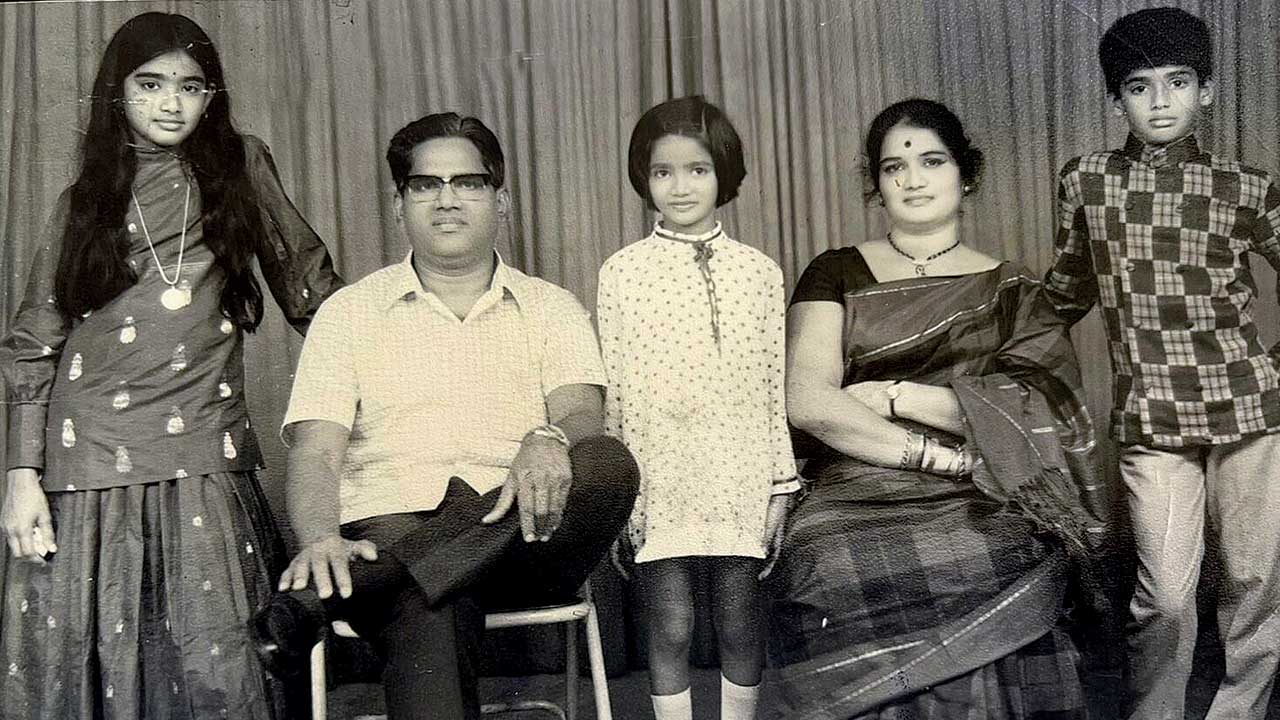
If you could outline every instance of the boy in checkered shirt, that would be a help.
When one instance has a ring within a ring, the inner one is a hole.
[[[1152,8],[1126,15],[1115,22],[1100,41],[1099,56],[1116,115],[1125,116],[1131,133],[1122,149],[1088,154],[1068,162],[1061,172],[1055,261],[1045,280],[1046,296],[1060,315],[1074,323],[1100,303],[1115,377],[1111,431],[1120,445],[1120,466],[1133,528],[1139,567],[1129,626],[1130,718],[1182,718],[1197,631],[1196,595],[1207,523],[1220,545],[1223,562],[1217,609],[1220,635],[1225,647],[1226,671],[1207,718],[1263,718],[1280,656],[1280,354],[1263,347],[1251,316],[1256,290],[1247,255],[1252,250],[1280,269],[1280,192],[1266,173],[1201,150],[1194,133],[1198,116],[1213,100],[1211,42],[1204,21],[1177,8]]]

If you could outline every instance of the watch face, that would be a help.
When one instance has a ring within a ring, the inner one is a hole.
[[[900,390],[900,386],[895,383],[886,388],[885,391],[886,396],[890,398],[896,400],[899,396]]]

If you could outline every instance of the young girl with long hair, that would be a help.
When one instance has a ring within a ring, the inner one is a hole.
[[[281,689],[262,673],[246,627],[254,608],[269,594],[282,547],[254,472],[262,465],[244,397],[243,336],[261,323],[265,298],[252,268],[256,256],[268,286],[289,321],[300,330],[340,283],[324,245],[287,198],[265,144],[233,128],[227,86],[216,48],[201,27],[181,15],[146,13],[130,19],[112,36],[96,75],[78,179],[60,197],[41,243],[22,303],[0,350],[9,418],[7,486],[0,520],[15,561],[7,563],[0,609],[0,706],[14,717],[50,720],[110,717],[283,718]]]

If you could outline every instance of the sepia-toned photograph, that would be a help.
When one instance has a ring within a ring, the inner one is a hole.
[[[0,720],[1260,720],[1280,718],[1280,0],[22,0],[0,3],[0,452]]]

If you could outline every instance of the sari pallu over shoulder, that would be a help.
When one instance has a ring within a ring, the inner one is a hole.
[[[965,414],[965,442],[979,451],[980,459],[972,478],[976,487],[995,501],[1015,503],[1024,515],[1061,539],[1074,560],[1081,561],[1103,549],[1109,511],[1093,425],[1083,398],[1081,376],[1068,328],[1040,298],[1040,283],[1006,263],[991,271],[932,283],[911,280],[874,286],[846,296],[846,385],[865,379],[896,379],[952,387]],[[871,347],[857,345],[851,338],[884,338],[888,328],[903,328],[896,339]],[[989,352],[992,331],[1002,336],[997,352]]]
[[[1074,569],[1095,611],[1106,611],[1106,594],[1100,590],[1096,558],[1106,532],[1106,496],[1098,476],[1092,425],[1081,397],[1078,368],[1066,327],[1034,301],[1040,285],[1026,274],[1006,264],[972,276],[889,282],[846,293],[845,384],[892,378],[953,388],[967,419],[964,441],[983,455],[973,475],[944,490],[936,477],[867,465],[826,448],[804,472],[813,482],[792,517],[779,566],[786,577],[774,585],[785,593],[775,603],[776,625],[802,639],[780,641],[779,717],[812,719],[861,717],[1019,653],[1036,653],[1060,633],[1056,628]],[[937,596],[911,608],[913,621],[888,634],[874,625],[894,625],[903,611],[903,594],[886,589],[901,582]],[[843,590],[830,575],[844,565],[856,569]],[[886,550],[884,534],[906,538],[913,548]],[[937,545],[952,543],[957,531],[970,546],[938,552]],[[827,607],[841,591],[859,599],[842,607]],[[859,521],[841,527],[832,518],[839,513]],[[1074,650],[1059,648],[1058,655],[1074,657]],[[1063,689],[1064,707],[1072,701]]]

